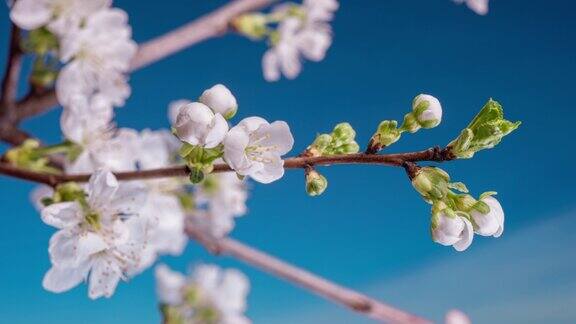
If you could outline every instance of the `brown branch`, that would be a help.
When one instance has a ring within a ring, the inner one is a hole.
[[[229,22],[235,17],[245,12],[268,6],[276,0],[236,0],[177,29],[144,43],[140,45],[138,51],[133,59],[131,66],[131,71],[137,70],[152,63],[162,59],[181,50],[210,38],[219,36],[226,32]],[[18,114],[17,119],[18,121],[41,114],[57,106],[58,103],[54,89],[40,95],[31,93],[18,103],[17,102]]]
[[[414,152],[376,155],[364,153],[341,155],[314,157],[297,157],[289,158],[284,161],[284,169],[302,169],[312,166],[323,166],[337,164],[370,164],[394,166],[403,166],[407,162],[429,161],[438,162],[448,161],[455,158],[448,149],[442,149],[438,147],[434,147],[426,150]],[[176,166],[164,168],[123,172],[114,172],[118,180],[132,180],[186,176],[190,173],[186,166]],[[43,179],[45,181],[36,181],[52,185],[65,182],[87,182],[91,175],[89,174],[74,174],[53,175],[49,178],[36,177],[44,174],[31,171],[24,170],[20,170],[19,174],[28,173],[37,173],[33,178]],[[227,164],[215,164],[213,172],[228,172],[233,171]],[[14,177],[13,172],[9,174],[2,171],[6,168],[15,168],[11,166],[1,165],[0,172]],[[31,177],[19,177],[25,180],[31,180]]]
[[[215,240],[196,230],[192,226],[187,226],[187,232],[189,236],[197,241],[214,254],[219,255],[227,255],[243,261],[264,271],[308,290],[331,301],[349,308],[379,321],[393,323],[432,323],[427,320],[385,304],[348,288],[339,285],[303,269],[297,267],[233,239],[227,238]]]
[[[7,57],[6,67],[0,90],[0,138],[11,144],[18,144],[18,140],[22,138],[22,133],[16,130],[14,126],[17,118],[16,104],[15,103],[19,78],[22,62],[22,53],[19,42],[20,30],[12,23],[8,56]]]

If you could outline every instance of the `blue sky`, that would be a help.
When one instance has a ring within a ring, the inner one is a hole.
[[[240,104],[237,120],[252,115],[288,122],[296,139],[294,155],[306,147],[318,132],[329,131],[337,122],[348,121],[357,129],[359,143],[365,144],[381,119],[402,119],[415,95],[424,92],[438,96],[444,107],[444,121],[439,127],[402,138],[389,152],[413,151],[450,142],[490,97],[501,102],[509,119],[524,121],[521,127],[493,150],[481,152],[472,159],[442,165],[456,180],[465,182],[475,195],[495,189],[506,212],[506,231],[501,239],[478,238],[464,254],[433,243],[429,236],[429,208],[412,189],[402,169],[371,166],[336,166],[320,170],[331,182],[324,195],[315,199],[305,195],[302,171],[289,171],[282,180],[270,185],[253,184],[248,215],[238,221],[232,236],[322,275],[437,321],[448,308],[460,307],[480,323],[576,323],[575,260],[573,256],[575,221],[572,126],[576,117],[571,99],[576,71],[576,5],[571,1],[493,1],[490,15],[482,17],[447,0],[357,0],[343,3],[334,23],[335,41],[323,63],[306,63],[302,75],[294,81],[264,82],[259,65],[265,46],[234,35],[209,40],[131,75],[133,94],[125,107],[117,111],[118,125],[140,129],[167,127],[166,106],[171,99],[194,98],[214,83],[224,83],[234,91]],[[7,322],[90,323],[129,322],[151,323],[158,322],[151,270],[121,285],[112,299],[93,302],[86,297],[86,286],[58,296],[41,290],[41,278],[49,266],[47,242],[54,230],[43,224],[27,199],[33,185],[1,177],[0,202],[4,222],[0,229],[0,249],[3,253],[0,266],[0,319]],[[192,242],[183,257],[164,260],[181,271],[190,263],[204,261],[242,268],[252,280],[248,315],[257,323],[351,323],[365,320],[310,294],[228,258],[213,258]],[[114,3],[129,12],[135,39],[140,42],[161,34],[219,6],[223,1],[173,1],[166,3],[121,0]],[[25,123],[24,128],[52,144],[60,140],[57,110]],[[0,9],[0,63],[5,60],[9,21],[6,8]]]

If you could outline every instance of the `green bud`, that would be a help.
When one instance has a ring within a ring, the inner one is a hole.
[[[18,167],[28,169],[34,171],[55,174],[60,173],[60,170],[49,166],[49,159],[45,156],[46,154],[38,141],[33,139],[26,139],[21,145],[8,150],[5,156],[7,161],[11,164]]]
[[[393,120],[385,120],[380,123],[376,132],[372,137],[369,143],[368,148],[366,152],[369,154],[374,154],[376,153],[385,147],[389,146],[399,140],[403,131],[403,130],[397,128],[397,121]]]
[[[235,30],[251,39],[256,40],[261,39],[268,34],[267,20],[265,15],[258,13],[247,13],[249,14],[244,14],[237,17],[232,21],[232,25]]]
[[[327,179],[316,171],[312,169],[306,172],[306,189],[307,193],[311,196],[317,196],[322,194],[326,189],[328,184]]]
[[[28,33],[28,37],[24,40],[22,44],[22,48],[27,52],[34,53],[40,55],[45,55],[49,53],[58,50],[59,45],[57,37],[45,27],[43,27],[33,30]]]
[[[344,122],[337,125],[335,127],[332,133],[334,140],[339,141],[343,143],[347,143],[354,140],[356,133],[355,131],[349,123]]]
[[[353,154],[358,153],[360,148],[358,144],[355,142],[349,142],[351,143],[344,144],[334,149],[333,153],[336,154]]]
[[[505,119],[502,107],[498,102],[490,99],[468,126],[467,128],[462,131],[458,138],[452,141],[448,146],[453,154],[458,158],[471,158],[477,152],[484,149],[489,149],[499,144],[503,137],[509,134],[517,128],[522,122],[512,122]]]
[[[193,167],[194,168],[190,168],[190,173],[189,177],[190,181],[194,184],[198,184],[199,183],[203,180],[205,176],[204,173],[201,168]]]
[[[446,172],[438,168],[432,167],[422,167],[417,171],[416,175],[412,180],[412,185],[422,196],[427,202],[432,203],[443,199],[447,197],[449,190],[449,182],[450,178]]]

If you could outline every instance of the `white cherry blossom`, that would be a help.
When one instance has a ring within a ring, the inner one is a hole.
[[[432,230],[432,236],[434,241],[445,246],[453,246],[458,251],[463,251],[467,249],[472,242],[474,233],[472,223],[466,218],[459,215],[452,215],[454,216],[447,215],[443,210],[436,215],[433,216],[435,221],[433,221]]]
[[[180,140],[191,145],[196,145],[207,148],[214,148],[222,142],[228,130],[228,124],[222,115],[218,113],[214,113],[210,108],[203,104],[198,102],[194,102],[181,107],[174,126],[175,132]]]
[[[217,84],[209,89],[205,90],[201,96],[200,95],[199,101],[207,106],[212,109],[215,113],[219,113],[227,119],[229,119],[235,115],[238,107],[237,100],[231,92],[227,87],[221,84]]]
[[[60,35],[76,31],[84,20],[90,15],[102,9],[107,7],[111,4],[111,0],[19,0],[14,4],[10,13],[11,20],[22,29],[31,30],[46,26],[51,31]]]
[[[57,293],[66,291],[74,287],[89,277],[89,297],[93,299],[101,297],[111,297],[120,279],[125,279],[125,274],[138,266],[147,238],[147,223],[137,214],[145,198],[145,191],[139,185],[128,183],[120,185],[112,173],[105,170],[99,170],[93,174],[87,187],[87,197],[85,201],[62,202],[49,205],[42,210],[42,220],[47,224],[59,229],[51,238],[49,250],[52,267],[46,274],[43,281],[44,288]]]
[[[486,215],[476,210],[472,210],[470,214],[476,226],[475,229],[475,233],[484,236],[490,236],[499,237],[502,235],[504,228],[504,212],[498,200],[493,197],[489,196],[480,200],[485,203],[489,206],[490,210]]]
[[[276,121],[270,124],[262,118],[258,117],[250,117],[243,120],[229,131],[224,141],[224,158],[229,165],[240,175],[249,176],[255,180],[262,183],[270,183],[282,177],[284,173],[283,162],[281,156],[287,153],[291,150],[294,143],[294,139],[286,122],[280,121]]]
[[[262,66],[264,74],[264,78],[268,81],[276,81],[280,79],[281,73],[289,79],[294,79],[301,72],[301,64],[299,54],[297,32],[302,22],[296,18],[287,18],[279,25],[278,30],[279,39],[277,43],[264,54],[262,61]]]

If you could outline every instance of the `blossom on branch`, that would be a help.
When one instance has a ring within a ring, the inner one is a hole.
[[[262,118],[258,117],[247,117],[229,131],[224,141],[224,159],[237,173],[243,176],[249,176],[255,180],[262,183],[269,183],[279,179],[284,175],[284,162],[281,157],[292,149],[294,142],[290,129],[286,122],[282,121],[276,121],[270,124]]]
[[[87,196],[79,195],[77,200],[54,203],[44,208],[41,213],[43,222],[59,229],[51,238],[49,250],[52,267],[46,274],[43,281],[44,289],[58,293],[69,290],[85,280],[89,279],[89,298],[111,297],[120,279],[126,279],[126,274],[139,266],[141,256],[147,241],[147,222],[137,213],[145,200],[145,193],[139,185],[131,183],[119,184],[113,174],[105,170],[99,170],[93,174],[87,187]]]

